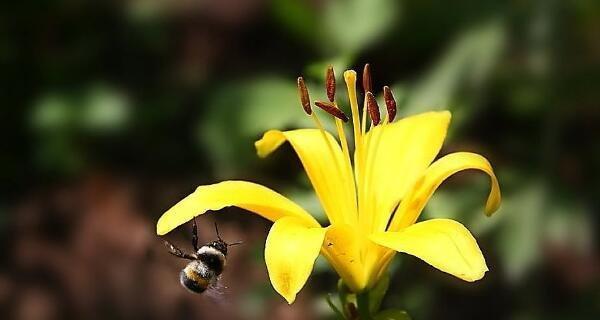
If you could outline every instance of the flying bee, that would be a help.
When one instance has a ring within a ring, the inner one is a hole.
[[[223,271],[226,264],[227,249],[230,246],[241,244],[243,242],[227,243],[221,239],[216,222],[215,225],[217,239],[198,248],[197,226],[194,218],[192,230],[192,245],[195,251],[194,253],[187,253],[165,240],[165,245],[171,254],[180,258],[191,260],[180,273],[180,282],[182,286],[191,292],[200,294],[211,288],[215,288],[220,275]]]

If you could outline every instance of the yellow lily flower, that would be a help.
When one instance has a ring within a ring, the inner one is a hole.
[[[456,172],[468,169],[479,169],[491,177],[491,188],[484,211],[488,216],[498,209],[501,197],[498,182],[488,161],[480,155],[466,152],[451,153],[434,161],[444,141],[451,116],[448,111],[429,112],[408,117],[394,122],[396,108],[391,91],[385,86],[384,94],[388,115],[381,122],[379,118],[379,108],[371,92],[370,73],[367,64],[363,77],[363,86],[366,92],[362,117],[359,113],[356,88],[356,72],[350,69],[344,73],[352,117],[354,149],[351,158],[348,140],[344,133],[343,122],[349,120],[335,102],[335,78],[331,67],[327,74],[327,95],[330,102],[316,102],[318,106],[336,117],[337,139],[323,128],[317,114],[313,112],[303,78],[297,79],[302,105],[315,122],[317,128],[286,131],[272,130],[266,132],[255,144],[259,157],[266,157],[286,141],[290,143],[302,163],[330,223],[327,227],[322,227],[309,213],[289,199],[262,185],[244,181],[226,181],[215,184],[201,186],[162,215],[157,224],[157,234],[163,235],[203,213],[233,206],[248,210],[274,222],[266,239],[265,259],[272,286],[291,304],[307,280],[319,253],[323,254],[350,290],[359,293],[373,287],[384,273],[396,252],[403,252],[419,258],[436,268],[467,281],[480,280],[488,270],[483,256],[472,234],[461,223],[447,219],[433,219],[417,223],[418,217],[435,190],[447,178]],[[372,121],[367,129],[367,111]]]

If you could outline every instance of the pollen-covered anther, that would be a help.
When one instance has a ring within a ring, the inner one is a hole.
[[[367,92],[371,92],[371,77],[370,64],[366,63],[363,70],[362,81],[363,89],[365,93]]]
[[[396,112],[397,108],[395,99],[391,90],[388,86],[384,86],[384,100],[386,105],[388,116],[389,123],[393,121],[396,115]]]
[[[327,96],[330,102],[334,102],[335,100],[336,86],[335,74],[332,66],[330,64],[327,69],[326,76],[326,90]]]
[[[298,93],[300,97],[301,104],[304,110],[308,115],[312,115],[312,110],[308,90],[304,82],[304,81],[303,77],[298,77],[297,81]]]
[[[373,125],[376,126],[380,123],[380,116],[379,107],[376,100],[374,96],[371,92],[367,92],[366,94],[367,102],[367,107],[369,115],[371,118]]]
[[[336,107],[336,105],[330,102],[316,101],[315,100],[315,105],[335,117],[343,121],[344,122],[348,122],[349,119],[343,111]]]

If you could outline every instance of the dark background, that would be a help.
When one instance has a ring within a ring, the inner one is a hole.
[[[264,161],[257,158],[252,144],[268,128],[293,128],[311,125],[296,99],[295,78],[304,74],[314,95],[323,94],[322,83],[325,65],[334,64],[339,77],[345,68],[360,70],[365,62],[372,63],[375,88],[391,84],[399,102],[400,116],[436,109],[451,109],[454,119],[442,155],[459,149],[484,154],[495,167],[504,196],[501,210],[490,219],[482,215],[488,182],[485,176],[466,172],[448,180],[429,203],[423,217],[456,217],[477,236],[491,271],[479,282],[469,284],[437,271],[415,258],[399,255],[393,265],[392,286],[383,305],[407,310],[416,319],[596,319],[600,317],[598,230],[600,143],[600,1],[397,1],[193,0],[191,1],[14,1],[0,6],[0,313],[7,319],[228,319],[318,319],[332,317],[323,296],[334,291],[337,278],[323,259],[318,260],[312,278],[291,307],[275,293],[268,281],[262,253],[269,222],[241,210],[229,209],[199,217],[201,241],[214,239],[213,220],[218,222],[224,239],[246,243],[232,249],[222,283],[228,287],[220,300],[189,294],[178,285],[178,273],[185,263],[168,255],[154,229],[160,214],[199,185],[227,179],[247,179],[267,185],[296,200],[321,220],[322,212],[291,149],[287,146]],[[189,225],[172,231],[166,238],[189,249]]]

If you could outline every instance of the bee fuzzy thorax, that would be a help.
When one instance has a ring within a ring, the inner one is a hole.
[[[197,252],[198,260],[204,264],[208,268],[213,271],[217,274],[220,274],[223,270],[225,266],[226,262],[226,246],[224,252],[216,248],[210,244],[201,247]]]

